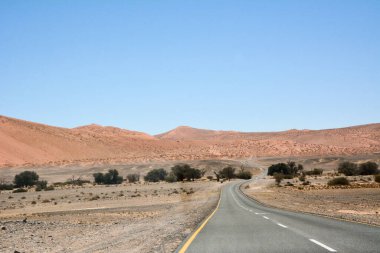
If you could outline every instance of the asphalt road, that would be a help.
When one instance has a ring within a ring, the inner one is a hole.
[[[197,253],[208,252],[212,253],[231,252],[315,252],[343,252],[347,253],[370,252],[380,252],[380,228],[372,226],[342,221],[323,217],[266,207],[247,197],[239,189],[241,182],[234,182],[223,187],[219,207],[204,226],[193,233],[191,237],[180,246],[177,252]]]

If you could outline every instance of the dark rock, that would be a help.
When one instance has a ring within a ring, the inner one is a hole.
[[[6,227],[2,226],[4,227],[1,227],[1,230],[6,230]]]

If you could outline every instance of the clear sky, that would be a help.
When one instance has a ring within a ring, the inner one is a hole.
[[[319,129],[380,122],[380,1],[330,1],[268,1],[238,0],[222,1],[157,1],[140,0],[132,1],[26,1],[0,0],[0,114],[56,126],[71,127],[93,123],[142,131],[153,134],[169,130],[179,125],[188,125],[200,128],[249,131],[267,131],[292,129]]]

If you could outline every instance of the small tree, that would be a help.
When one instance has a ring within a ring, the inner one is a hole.
[[[107,184],[118,184],[122,183],[123,179],[120,175],[119,177],[119,172],[115,169],[111,169],[105,174],[104,179],[104,183]]]
[[[139,181],[140,179],[140,175],[138,174],[129,174],[128,173],[127,178],[130,183],[134,183]]]
[[[284,178],[284,174],[282,173],[274,173],[273,176],[276,182],[276,186],[277,185],[279,186],[281,182]]]
[[[235,177],[236,177],[235,172],[235,168],[234,168],[230,166],[223,168],[220,173],[221,174],[223,178],[225,178],[229,180]]]
[[[103,174],[104,173],[95,173],[93,174],[95,182],[95,183],[100,184],[121,184],[123,180],[123,179],[120,175],[119,177],[119,172],[115,169],[110,169],[107,173]]]
[[[190,168],[190,166],[186,164],[184,165],[175,165],[175,166],[171,168],[171,170],[176,177],[178,181],[182,181],[186,178],[185,174],[186,170]]]
[[[18,174],[16,175],[14,179],[14,183],[16,187],[21,187],[32,186],[36,184],[39,178],[38,174],[36,172],[32,171],[25,171]]]
[[[154,169],[148,172],[146,176],[144,178],[145,181],[152,182],[156,182],[164,180],[167,175],[167,171],[161,168],[159,169]]]
[[[359,174],[362,175],[374,175],[379,173],[378,166],[378,164],[374,162],[366,162],[359,165]]]
[[[190,165],[186,164],[178,164],[180,165],[176,165],[171,169],[173,174],[176,176],[178,182],[179,181],[188,180],[188,181],[197,179],[202,177],[203,172],[206,172],[195,168],[192,168]]]
[[[292,161],[288,161],[287,163],[289,170],[289,174],[297,174],[298,168],[296,162]]]
[[[202,177],[202,174],[200,170],[199,169],[191,168],[191,167],[185,170],[185,174],[184,174],[186,179],[189,181],[195,181],[193,180],[198,179]]]
[[[41,181],[37,181],[36,184],[36,191],[40,191],[47,188],[47,181],[43,180]]]
[[[334,178],[328,181],[328,185],[330,186],[339,185],[349,185],[349,180],[348,182],[347,178],[343,177],[336,177],[338,178]]]
[[[290,169],[288,165],[284,163],[277,163],[279,164],[274,164],[269,167],[267,175],[271,176],[275,175],[273,174],[275,173],[290,174]]]
[[[252,177],[252,173],[249,171],[247,171],[243,168],[241,168],[239,172],[236,175],[237,178],[242,179],[251,179]]]
[[[358,173],[358,168],[357,164],[349,162],[342,162],[344,163],[340,163],[338,168],[338,172],[343,174],[347,176],[357,175]]]
[[[95,183],[100,184],[104,183],[104,174],[102,173],[94,173],[93,175]]]

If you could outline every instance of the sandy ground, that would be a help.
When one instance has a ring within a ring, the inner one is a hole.
[[[297,180],[285,180],[281,183],[282,187],[275,186],[274,181],[270,176],[255,183],[251,183],[242,187],[243,192],[263,203],[276,207],[297,211],[301,211],[331,216],[332,217],[371,224],[380,225],[380,185],[368,180],[369,176],[361,177],[364,179],[360,181],[359,177],[350,177],[352,186],[348,187],[328,187],[325,185],[330,176],[324,176],[320,177],[311,177],[307,179],[311,182],[311,186],[301,186]],[[285,186],[287,182],[291,182],[295,186]]]
[[[0,192],[0,252],[63,252],[173,252],[180,243],[215,206],[219,196],[220,183],[212,182],[189,182],[187,183],[175,183],[125,184],[117,186],[95,186],[89,185],[81,187],[77,186],[49,191],[18,193]]]

